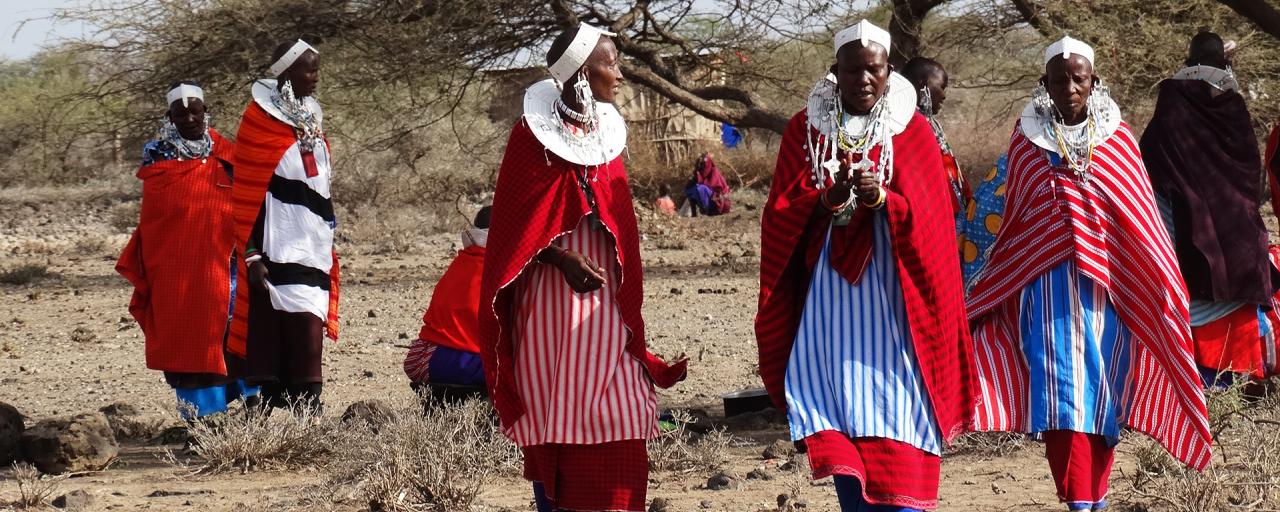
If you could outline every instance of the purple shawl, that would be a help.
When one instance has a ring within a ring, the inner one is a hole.
[[[1268,258],[1268,235],[1259,213],[1261,160],[1249,114],[1242,96],[1235,92],[1225,92],[1215,97],[1211,95],[1212,87],[1203,81],[1167,79],[1160,83],[1156,110],[1140,142],[1141,154],[1156,194],[1169,200],[1174,208],[1175,244],[1182,275],[1192,298],[1222,302],[1233,301],[1269,305],[1273,292],[1272,271]]]

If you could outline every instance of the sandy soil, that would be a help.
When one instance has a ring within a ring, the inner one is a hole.
[[[13,404],[33,421],[48,416],[90,411],[119,400],[161,412],[173,407],[174,397],[159,373],[144,368],[142,335],[125,310],[131,289],[113,272],[114,257],[127,238],[125,231],[112,225],[121,208],[119,196],[90,191],[79,195],[33,191],[0,193],[0,269],[31,262],[46,263],[52,275],[27,285],[0,285],[0,400]],[[653,350],[666,355],[687,354],[693,359],[689,380],[659,394],[664,407],[704,408],[714,416],[721,414],[720,393],[759,385],[751,323],[756,305],[760,196],[740,195],[736,214],[714,219],[659,219],[642,211],[643,253],[647,266],[645,311]],[[363,398],[407,396],[410,392],[400,366],[406,345],[416,335],[423,307],[457,243],[455,234],[406,234],[411,250],[393,254],[374,247],[367,232],[340,247],[344,254],[343,339],[325,353],[325,397],[329,414],[338,414],[350,403]],[[82,489],[96,496],[91,510],[276,510],[292,508],[325,479],[316,472],[275,472],[189,477],[162,460],[163,448],[127,443],[119,462],[107,470],[64,481],[62,490]],[[759,430],[734,430],[744,442],[730,450],[731,466],[739,476],[761,466],[777,478],[771,481],[747,480],[735,491],[705,490],[710,471],[653,474],[649,497],[670,500],[673,510],[772,511],[778,495],[797,489],[810,511],[837,511],[831,481],[808,482],[804,471],[781,472],[760,457],[764,446],[786,436],[785,426],[774,424]],[[968,454],[944,459],[940,510],[1060,510],[1039,445],[1032,444],[1003,459]],[[527,484],[513,478],[488,485],[480,500],[487,510],[532,510]],[[0,472],[0,502],[15,497],[16,489],[7,472]],[[1131,465],[1132,456],[1121,452],[1121,468]],[[1118,472],[1113,487],[1124,486]]]

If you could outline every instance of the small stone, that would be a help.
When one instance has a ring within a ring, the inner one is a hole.
[[[714,503],[710,500],[702,500],[700,503],[700,508],[703,509],[710,509],[714,507]]]
[[[364,378],[370,379],[375,377],[375,373],[371,370],[364,370],[362,374],[363,374]]]
[[[399,333],[398,335],[398,339],[403,340],[407,340],[410,336],[406,333]]]
[[[779,439],[770,444],[762,453],[763,459],[788,459],[797,453],[794,443],[784,439]]]
[[[378,399],[370,399],[355,402],[348,406],[342,416],[342,422],[347,423],[360,422],[370,426],[375,431],[394,419],[395,413],[393,408],[387,403]]]
[[[88,413],[69,417],[53,418],[40,421],[23,433],[19,444],[23,459],[32,462],[42,473],[57,474],[71,472],[102,470],[118,456],[119,447],[107,418],[102,413]]]
[[[90,343],[97,340],[96,334],[83,326],[79,326],[72,331],[71,336],[72,341],[80,343]]]
[[[773,475],[761,468],[757,468],[748,473],[745,477],[749,480],[756,480],[769,481],[774,479]]]
[[[648,508],[648,512],[674,512],[674,510],[668,501],[663,498],[654,498]]]
[[[157,415],[148,415],[140,408],[132,404],[121,402],[117,402],[98,409],[107,419],[117,439],[149,439],[157,435],[164,426],[164,418]]]
[[[1007,493],[1008,492],[1001,488],[998,484],[992,483],[991,485],[991,489],[993,493],[998,495]]]
[[[671,288],[670,293],[670,294],[675,295],[682,295],[683,291],[679,288]]]
[[[716,491],[725,490],[736,488],[739,481],[738,477],[732,473],[727,471],[721,471],[709,478],[707,482],[707,489]]]
[[[372,309],[368,311],[367,316],[370,318],[374,318],[378,317],[376,311]]]
[[[51,505],[57,508],[75,511],[88,510],[92,505],[94,500],[92,495],[82,490],[74,490],[52,500]]]

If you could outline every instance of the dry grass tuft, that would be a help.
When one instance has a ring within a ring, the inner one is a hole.
[[[209,420],[191,422],[188,427],[193,459],[184,459],[170,450],[167,455],[170,462],[195,474],[212,474],[236,471],[272,470],[321,466],[325,464],[339,445],[350,441],[339,420],[325,418],[308,407],[299,405],[293,414],[280,410],[270,415],[265,407],[248,409],[240,413],[224,414]]]
[[[520,451],[498,431],[493,420],[492,407],[484,400],[472,400],[455,405],[436,404],[424,415],[418,403],[396,405],[392,417],[379,427],[375,436],[363,422],[351,422],[352,435],[339,446],[330,466],[330,487],[336,499],[351,499],[372,510],[446,512],[470,510],[482,488],[497,476],[515,473],[520,466]]]
[[[52,497],[56,494],[62,480],[66,479],[67,475],[54,476],[41,474],[33,465],[26,463],[13,463],[12,468],[12,474],[18,488],[18,500],[11,504],[17,509],[23,510],[44,508]]]
[[[717,427],[703,434],[698,434],[688,430],[686,426],[696,420],[686,411],[677,410],[672,412],[675,428],[664,432],[658,437],[648,441],[647,446],[650,469],[654,471],[672,471],[717,470],[722,469],[728,461],[727,455],[729,447],[737,442],[735,437],[727,433],[724,427]]]
[[[1003,457],[1019,451],[1028,446],[1026,435],[1021,433],[999,432],[975,432],[960,436],[947,451],[947,456],[970,455],[981,457]]]
[[[1208,393],[1211,428],[1215,436],[1214,461],[1203,473],[1184,468],[1170,457],[1158,444],[1149,439],[1137,439],[1133,454],[1138,461],[1138,470],[1125,477],[1130,489],[1120,493],[1117,502],[1136,510],[1165,510],[1185,512],[1204,512],[1228,510],[1258,512],[1280,509],[1280,401],[1274,396],[1251,402],[1243,393],[1243,384]]]
[[[51,275],[46,265],[27,263],[0,272],[0,283],[11,285],[25,285],[34,282],[35,280],[47,277]]]

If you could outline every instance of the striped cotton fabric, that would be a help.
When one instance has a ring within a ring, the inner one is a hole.
[[[335,220],[330,194],[331,163],[327,145],[317,145],[314,150],[316,169],[315,176],[307,176],[298,144],[294,144],[285,152],[269,182],[264,205],[262,251],[270,262],[268,290],[274,308],[279,311],[312,313],[323,320],[328,317],[330,283],[328,275],[333,263],[332,256]]]
[[[1120,321],[1103,287],[1081,275],[1073,262],[1067,261],[1046,273],[1022,291],[1021,343],[1029,367],[1029,432],[1037,433],[1052,430],[1067,430],[1105,436],[1112,445],[1118,442],[1126,403],[1131,364],[1129,331]]]
[[[608,231],[595,230],[585,217],[573,231],[554,242],[567,250],[581,253],[607,270],[607,283],[601,290],[578,295],[569,287],[560,271],[551,265],[532,263],[524,279],[517,284],[515,310],[515,380],[525,413],[507,433],[520,447],[550,443],[569,444],[592,444],[649,438],[657,434],[656,393],[642,363],[625,350],[630,334],[624,323],[615,299],[621,275],[619,261]]]
[[[1016,126],[1010,142],[1008,195],[1003,222],[990,259],[968,298],[969,316],[973,325],[981,402],[975,411],[976,429],[1021,431],[1027,428],[1027,370],[1018,341],[1019,300],[1021,290],[1060,263],[1072,259],[1082,274],[1107,289],[1109,298],[1133,337],[1132,400],[1128,402],[1127,426],[1152,436],[1181,461],[1198,470],[1209,464],[1211,441],[1205,400],[1192,354],[1187,297],[1169,236],[1162,225],[1136,143],[1127,125],[1122,122],[1118,130],[1095,149],[1088,182],[1077,178],[1068,170],[1052,166],[1047,151],[1035,146]]]
[[[888,225],[883,212],[876,212],[874,222],[874,246],[870,262],[858,284],[849,283],[830,264],[830,230],[814,271],[796,339],[788,363],[785,386],[792,440],[799,440],[822,431],[834,430],[853,437],[880,437],[904,442],[933,454],[941,453],[941,437],[920,373],[907,322],[906,308],[891,243]]]

